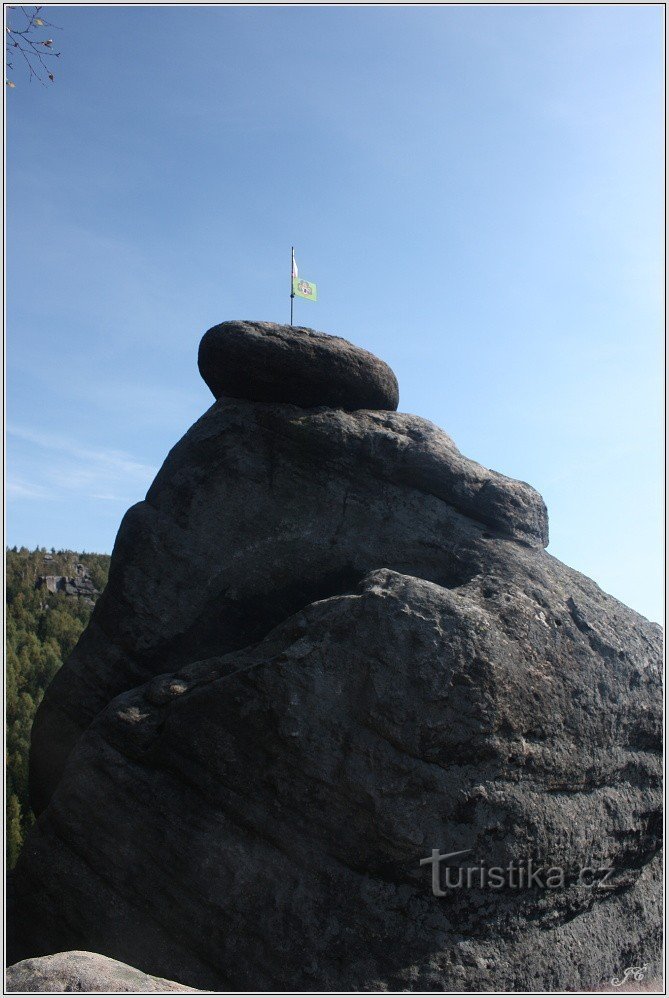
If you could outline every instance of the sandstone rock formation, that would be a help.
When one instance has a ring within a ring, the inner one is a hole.
[[[15,878],[13,959],[84,947],[199,988],[245,990],[588,990],[634,963],[652,965],[659,953],[660,709],[661,630],[546,553],[547,517],[537,492],[465,459],[446,435],[425,420],[397,413],[221,398],[171,451],[144,501],[126,513],[115,545],[109,583],[79,644],[49,689],[35,723],[31,764],[35,804],[42,814],[21,855]],[[464,853],[458,863],[478,870],[524,863],[563,871],[561,885],[470,884],[434,895],[427,860],[434,850]],[[605,883],[582,882],[584,866],[610,870]],[[286,350],[291,332],[278,326]]]
[[[283,402],[305,407],[324,406],[346,410],[366,409],[396,410],[399,402],[398,381],[389,366],[375,356],[343,339],[302,327],[282,326],[266,322],[232,321],[222,323],[208,330],[199,345],[198,364],[201,375],[217,399],[224,395],[262,402]]]
[[[152,977],[122,963],[97,954],[80,951],[72,951],[23,961],[8,968],[6,974],[6,993],[150,993],[195,992],[191,988],[166,980]]]
[[[88,605],[93,606],[96,599],[100,594],[89,575],[84,571],[74,577],[47,575],[38,577],[35,584],[36,589],[45,588],[50,593],[62,593],[66,595],[80,598]]]
[[[214,405],[172,450],[143,502],[129,509],[116,540],[108,586],[79,645],[49,689],[35,721],[31,766],[32,805],[39,814],[57,783],[65,758],[83,730],[112,697],[164,671],[206,655],[234,650],[262,637],[270,628],[311,601],[350,589],[368,570],[382,566],[452,586],[484,568],[488,539],[511,537],[533,546],[547,544],[547,518],[542,498],[528,486],[489,471],[462,456],[448,436],[418,416],[367,411],[305,410],[291,405],[259,404],[225,399]]]

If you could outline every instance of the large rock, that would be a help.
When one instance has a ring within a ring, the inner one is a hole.
[[[547,553],[546,508],[536,491],[464,459],[448,436],[417,416],[221,398],[173,449],[147,495],[123,520],[113,554],[109,583],[77,648],[47,691],[34,726],[30,777],[40,819],[29,835],[14,875],[12,959],[63,950],[92,949],[157,975],[211,990],[591,990],[631,966],[654,965],[660,946],[661,632]],[[456,852],[469,871],[532,862],[545,878],[519,888],[505,879],[500,890],[482,882],[433,894],[429,864],[433,851]],[[582,880],[584,866],[611,869],[606,884]],[[562,883],[545,885],[549,866],[562,870]]]
[[[357,591],[313,603],[275,629],[266,639],[241,651],[192,664],[116,698],[80,738],[54,796],[24,850],[17,870],[16,907],[22,953],[84,946],[193,986],[218,990],[589,990],[625,967],[657,960],[660,942],[660,686],[659,631],[547,555],[508,541],[490,541],[486,569],[452,588],[383,569],[366,576]],[[502,867],[525,860],[565,870],[560,889],[464,889],[433,896],[429,870],[419,864],[433,850],[471,850],[472,862]],[[578,884],[578,872],[585,864],[613,869],[609,882],[601,888]]]
[[[170,453],[143,503],[133,506],[125,516],[116,541],[108,584],[83,638],[47,692],[36,718],[32,739],[31,784],[34,810],[41,812],[58,780],[66,757],[83,730],[112,697],[160,673],[203,656],[243,647],[313,600],[347,590],[372,568],[387,567],[451,586],[484,570],[491,537],[510,537],[533,547],[547,544],[547,517],[542,498],[529,486],[490,471],[463,457],[447,435],[419,417],[402,414],[329,410],[305,411],[293,406],[223,400],[213,405]]]
[[[174,982],[153,977],[124,964],[95,953],[78,951],[60,953],[22,961],[8,968],[6,972],[6,992],[11,993],[153,993],[192,992],[195,990]]]
[[[399,391],[396,377],[388,365],[370,353],[341,338],[302,327],[279,325],[267,322],[228,321],[207,330],[200,344],[198,362],[201,375],[217,399],[224,395],[262,402],[290,403],[304,407],[325,406],[347,410],[366,409],[397,410]]]

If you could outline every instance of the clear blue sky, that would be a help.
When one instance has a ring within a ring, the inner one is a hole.
[[[54,85],[44,90],[17,72],[8,99],[7,544],[110,551],[124,509],[141,498],[168,450],[213,401],[195,366],[198,339],[214,323],[235,317],[288,321],[290,245],[294,242],[301,275],[318,283],[320,302],[296,304],[296,322],[346,337],[385,358],[399,375],[402,411],[419,413],[443,427],[468,457],[539,488],[549,506],[551,552],[651,619],[660,619],[662,600],[662,453],[663,27],[661,6],[329,8],[47,8],[61,52]]]

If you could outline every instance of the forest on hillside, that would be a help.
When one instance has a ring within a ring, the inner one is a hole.
[[[91,615],[94,599],[58,591],[52,593],[38,580],[47,576],[74,578],[86,574],[99,593],[106,587],[110,555],[40,548],[33,550],[15,547],[6,551],[6,712],[6,754],[7,862],[10,869],[14,866],[26,833],[34,820],[28,801],[28,765],[31,728],[36,710],[48,685],[77,642]]]

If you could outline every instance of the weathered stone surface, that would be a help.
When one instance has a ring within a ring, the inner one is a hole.
[[[285,403],[219,399],[172,450],[143,502],[129,509],[119,530],[106,589],[77,648],[46,693],[33,730],[31,777],[39,820],[27,839],[12,881],[12,960],[82,947],[195,987],[217,990],[591,991],[635,964],[657,975],[660,943],[661,631],[547,554],[547,512],[537,492],[465,459],[446,435],[419,417],[365,409],[303,408]],[[466,886],[435,897],[425,860],[436,850],[461,853],[473,869],[525,864],[563,870],[564,883],[538,886]],[[612,869],[606,885],[578,881],[583,866]]]
[[[79,951],[70,951],[22,961],[8,968],[6,972],[6,991],[10,993],[22,992],[35,993],[86,993],[90,992],[117,993],[150,993],[195,992],[193,989],[168,980],[153,977],[122,963],[94,953]]]
[[[450,586],[484,570],[490,537],[513,537],[531,546],[548,542],[545,504],[534,488],[490,471],[463,457],[447,435],[427,421],[411,415],[373,412],[305,411],[297,407],[223,400],[213,405],[172,450],[145,499],[127,512],[115,544],[108,585],[78,646],[49,689],[37,715],[32,738],[31,781],[34,809],[44,808],[72,745],[100,709],[119,693],[192,659],[245,646],[309,602],[347,589],[371,569],[387,567]]]
[[[486,542],[485,568],[451,588],[384,569],[367,575],[357,591],[313,603],[275,629],[265,640],[238,652],[197,662],[115,699],[80,738],[53,798],[27,843],[16,871],[19,949],[84,946],[201,988],[245,990],[589,990],[626,965],[655,962],[659,955],[660,718],[660,631],[543,552],[497,538]],[[452,890],[446,898],[432,896],[429,870],[419,864],[433,850],[471,849],[473,861],[504,867],[527,859],[566,870],[563,889]],[[593,858],[614,870],[609,885],[600,889],[577,885],[577,872]]]
[[[201,375],[217,399],[224,395],[260,402],[281,402],[307,407],[324,406],[346,410],[367,409],[396,410],[399,402],[399,391],[396,377],[388,365],[372,354],[341,338],[302,327],[280,325],[268,322],[228,321],[213,327],[206,332],[199,346],[198,364]]]

